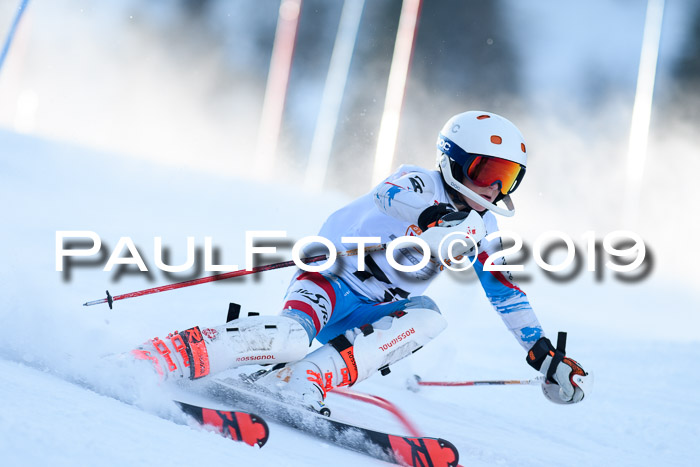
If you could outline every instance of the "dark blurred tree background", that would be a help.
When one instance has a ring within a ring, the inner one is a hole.
[[[682,112],[685,117],[700,123],[700,95],[700,6],[695,5],[687,35],[681,50],[680,56],[672,70],[673,80],[675,84],[671,103]]]
[[[468,108],[501,109],[518,92],[517,57],[508,39],[507,29],[499,13],[501,1],[447,0],[439,2],[423,2],[405,100],[394,165],[410,162],[430,167],[434,159],[434,145],[438,130],[450,115]],[[371,170],[374,155],[402,2],[398,0],[366,3],[337,131],[327,185],[341,183],[349,177],[357,176],[365,179]],[[434,123],[427,127],[422,123],[427,120]]]
[[[518,94],[518,58],[509,39],[508,29],[500,13],[502,4],[501,0],[445,0],[423,2],[407,89],[395,163],[414,163],[431,166],[434,159],[434,142],[438,130],[449,116],[468,107],[501,110]],[[401,0],[366,1],[339,118],[326,185],[345,184],[354,176],[365,178],[371,171],[401,8]],[[343,4],[341,0],[303,0],[302,10],[281,135],[280,148],[293,159],[292,165],[304,170],[310,148],[324,84]],[[227,75],[232,79],[242,66],[263,84],[267,75],[279,4],[278,0],[224,2],[213,0],[179,0],[179,25],[196,34],[180,35],[175,28],[162,28],[162,32],[173,45],[181,37],[195,36],[221,50],[232,61]],[[429,127],[420,122],[433,122]]]
[[[468,109],[490,110],[516,118],[529,98],[520,85],[524,81],[520,54],[527,53],[513,43],[517,38],[506,0],[424,0],[406,92],[394,164],[412,163],[430,167],[434,160],[436,135],[444,121],[455,113]],[[371,172],[401,8],[402,0],[366,1],[336,131],[326,187],[336,186],[347,193],[355,178],[366,180]],[[226,60],[221,66],[218,87],[211,95],[220,97],[222,88],[238,86],[243,73],[263,89],[267,76],[280,0],[178,0],[179,21],[186,31],[160,26],[173,49],[201,50],[202,46],[189,43],[191,37],[221,51]],[[327,71],[343,4],[343,0],[303,0],[296,47],[289,85],[279,148],[287,157],[286,164],[304,171],[311,145]],[[670,92],[666,83],[657,84],[658,113],[670,105],[679,107],[689,117],[698,119],[698,106],[686,104],[700,93],[700,7],[691,8],[694,18],[679,59],[673,66],[665,65],[675,92]],[[621,90],[613,75],[592,65],[580,78],[584,85],[576,96],[592,115],[601,110]],[[634,90],[628,86],[620,93],[631,100]],[[564,116],[571,105],[558,106],[552,104]]]

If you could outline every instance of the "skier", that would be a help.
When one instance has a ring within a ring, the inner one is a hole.
[[[207,329],[193,328],[149,341],[132,352],[138,359],[151,361],[163,378],[186,377],[196,379],[234,367],[253,364],[276,365],[256,379],[255,383],[296,403],[320,411],[327,392],[336,387],[353,385],[378,372],[387,373],[390,365],[419,350],[447,326],[435,302],[422,293],[444,268],[465,257],[475,258],[474,267],[485,293],[505,324],[526,351],[526,362],[548,378],[542,389],[551,401],[567,404],[582,401],[593,380],[577,362],[565,356],[563,343],[555,347],[545,335],[523,291],[513,283],[510,272],[484,271],[484,262],[492,253],[502,250],[500,239],[488,241],[483,237],[498,230],[495,213],[512,217],[514,208],[510,195],[522,181],[526,169],[527,149],[520,131],[507,119],[487,111],[471,111],[452,116],[441,129],[437,142],[437,171],[404,165],[368,193],[329,216],[318,235],[329,239],[341,252],[358,246],[346,237],[379,237],[377,243],[387,243],[400,236],[416,236],[427,243],[431,253],[428,264],[412,274],[397,270],[382,251],[364,255],[364,268],[355,260],[339,260],[325,272],[296,271],[286,294],[283,308],[279,316],[251,316],[235,318],[221,326]],[[417,265],[424,256],[413,245],[396,249],[394,260],[402,266]],[[307,354],[314,338],[324,345]],[[502,257],[493,264],[506,264]]]

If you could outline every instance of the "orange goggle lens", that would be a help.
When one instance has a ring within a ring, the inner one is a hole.
[[[497,182],[500,186],[500,191],[504,196],[511,192],[516,186],[522,171],[522,166],[515,162],[493,157],[481,156],[476,156],[466,169],[465,174],[472,182],[479,186],[490,186]]]

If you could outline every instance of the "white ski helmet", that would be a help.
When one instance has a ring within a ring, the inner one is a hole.
[[[438,158],[437,163],[447,186],[468,198],[492,211],[509,217],[515,215],[514,206],[509,196],[519,185],[526,171],[527,151],[523,136],[514,124],[499,115],[482,111],[469,111],[454,116],[447,121],[440,132],[437,141]],[[461,182],[466,175],[476,185],[487,186],[498,183],[500,187],[500,193],[493,203],[487,201]],[[501,200],[505,202],[507,209],[494,204]]]

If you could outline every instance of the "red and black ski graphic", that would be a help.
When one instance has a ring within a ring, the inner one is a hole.
[[[267,441],[269,437],[269,428],[265,421],[257,415],[246,412],[231,410],[220,410],[210,409],[181,402],[175,401],[183,412],[193,417],[199,424],[213,427],[223,436],[237,441],[241,441],[251,446],[255,445],[262,447]]]
[[[459,455],[457,449],[452,443],[440,438],[397,436],[329,418],[302,408],[296,407],[279,400],[247,389],[228,380],[215,379],[210,389],[210,395],[233,405],[258,412],[270,420],[289,426],[347,449],[363,453],[382,460],[402,465],[421,467],[458,467]]]
[[[437,466],[454,467],[458,465],[458,453],[456,447],[449,442],[443,439],[427,438],[412,438],[393,435],[387,435],[393,453],[398,463],[410,466]]]

